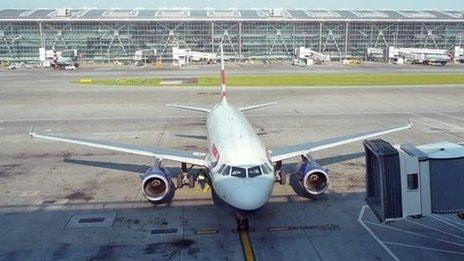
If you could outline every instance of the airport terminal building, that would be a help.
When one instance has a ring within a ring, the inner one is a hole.
[[[294,50],[302,46],[336,57],[366,58],[368,49],[386,49],[390,46],[414,48],[451,49],[457,46],[463,46],[464,34],[464,11],[452,11],[334,10],[183,10],[162,9],[158,10],[137,9],[133,10],[65,9],[11,10],[0,10],[0,61],[39,61],[39,48],[55,50],[78,50],[82,60],[106,62],[120,60],[132,60],[136,51],[152,52],[164,62],[172,58],[173,47],[186,48],[196,52],[213,53],[217,52],[223,43],[227,58],[240,61],[255,60],[271,61],[291,59],[294,55]]]

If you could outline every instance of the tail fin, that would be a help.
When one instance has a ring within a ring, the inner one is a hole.
[[[221,101],[226,101],[226,94],[225,77],[224,59],[223,49],[223,45],[221,44],[220,48],[221,54],[221,88],[222,86],[221,95]]]

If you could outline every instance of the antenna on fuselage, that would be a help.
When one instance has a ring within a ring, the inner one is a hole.
[[[223,44],[220,45],[221,65],[221,74],[220,78],[221,82],[221,101],[226,101],[226,95],[225,78],[225,72],[224,59],[223,48]]]

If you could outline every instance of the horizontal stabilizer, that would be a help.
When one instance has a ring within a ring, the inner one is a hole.
[[[269,103],[261,104],[250,106],[240,108],[239,110],[243,112],[244,111],[246,111],[260,108],[269,106],[277,104],[277,102],[271,102]]]
[[[199,112],[208,113],[210,112],[210,109],[204,108],[195,107],[189,106],[180,105],[172,104],[166,104],[166,106],[172,107],[179,108],[187,110],[195,111]]]

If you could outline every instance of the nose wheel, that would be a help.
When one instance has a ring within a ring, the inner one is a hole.
[[[177,187],[178,189],[184,187],[184,186],[188,186],[190,188],[194,188],[195,186],[195,177],[191,174],[188,172],[193,166],[189,169],[187,169],[187,167],[186,163],[182,163],[181,170],[182,170],[180,174],[178,175],[177,176]]]
[[[277,161],[275,167],[275,182],[277,182],[281,185],[285,185],[287,180],[286,175],[282,168],[282,163],[281,161]]]
[[[236,213],[235,218],[236,218],[237,230],[238,231],[249,231],[249,222],[248,218],[244,215],[239,213]]]

